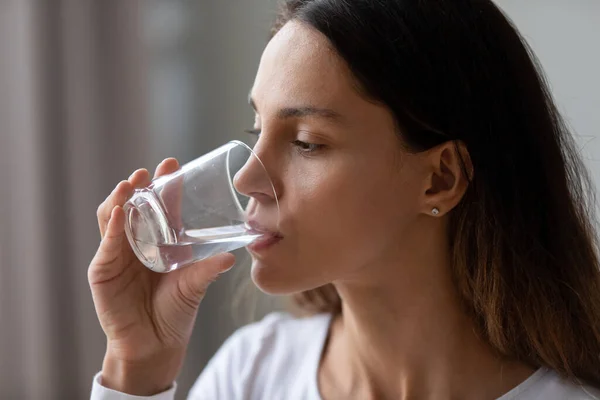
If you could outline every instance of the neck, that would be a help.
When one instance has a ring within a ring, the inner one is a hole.
[[[475,332],[475,325],[462,309],[452,281],[449,261],[442,256],[428,251],[418,252],[418,248],[440,248],[441,242],[424,247],[411,247],[411,257],[402,257],[403,263],[391,265],[382,263],[368,268],[367,274],[335,283],[343,302],[342,315],[333,324],[327,354],[339,371],[330,371],[332,376],[337,374],[341,385],[345,382],[359,382],[358,386],[344,388],[352,393],[362,393],[358,398],[394,398],[443,399],[447,398],[474,399],[495,399],[521,382],[533,372],[530,368],[500,358]]]

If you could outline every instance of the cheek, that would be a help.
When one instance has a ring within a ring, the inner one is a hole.
[[[403,185],[399,183],[397,175],[390,173],[391,167],[385,161],[359,163],[355,159],[345,163],[333,164],[304,173],[302,177],[294,180],[296,184],[291,187],[290,210],[293,215],[297,258],[307,265],[339,272],[339,268],[354,268],[368,262],[393,241],[403,218],[410,208],[410,196],[402,192]]]

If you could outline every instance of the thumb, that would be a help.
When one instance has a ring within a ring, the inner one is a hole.
[[[179,280],[180,295],[189,301],[200,302],[206,291],[210,283],[216,280],[220,274],[227,271],[232,268],[235,262],[235,256],[229,253],[223,253],[195,263],[185,268],[174,272],[179,274],[178,280]]]
[[[96,253],[88,271],[88,278],[91,285],[108,281],[122,272],[124,266],[120,258],[122,255],[122,246],[124,239],[124,227],[125,217],[123,209],[119,206],[115,206],[112,211],[105,234]]]

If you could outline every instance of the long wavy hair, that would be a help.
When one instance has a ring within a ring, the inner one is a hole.
[[[451,245],[453,278],[465,309],[472,317],[482,337],[500,354],[536,366],[546,366],[574,380],[600,385],[600,276],[595,227],[595,189],[579,155],[573,138],[555,105],[538,61],[507,16],[489,0],[289,0],[283,2],[272,30],[272,36],[289,20],[299,21],[325,35],[353,73],[357,88],[364,97],[386,106],[396,118],[399,136],[411,152],[421,152],[448,141],[461,141],[467,146],[475,173],[460,204],[449,213],[449,240]],[[341,313],[341,301],[332,283],[294,296],[295,303],[306,312]]]

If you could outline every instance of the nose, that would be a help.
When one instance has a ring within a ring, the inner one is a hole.
[[[253,199],[260,204],[265,205],[278,205],[277,193],[275,187],[265,166],[255,153],[253,153],[239,171],[235,175],[233,181],[234,188],[241,194]]]

